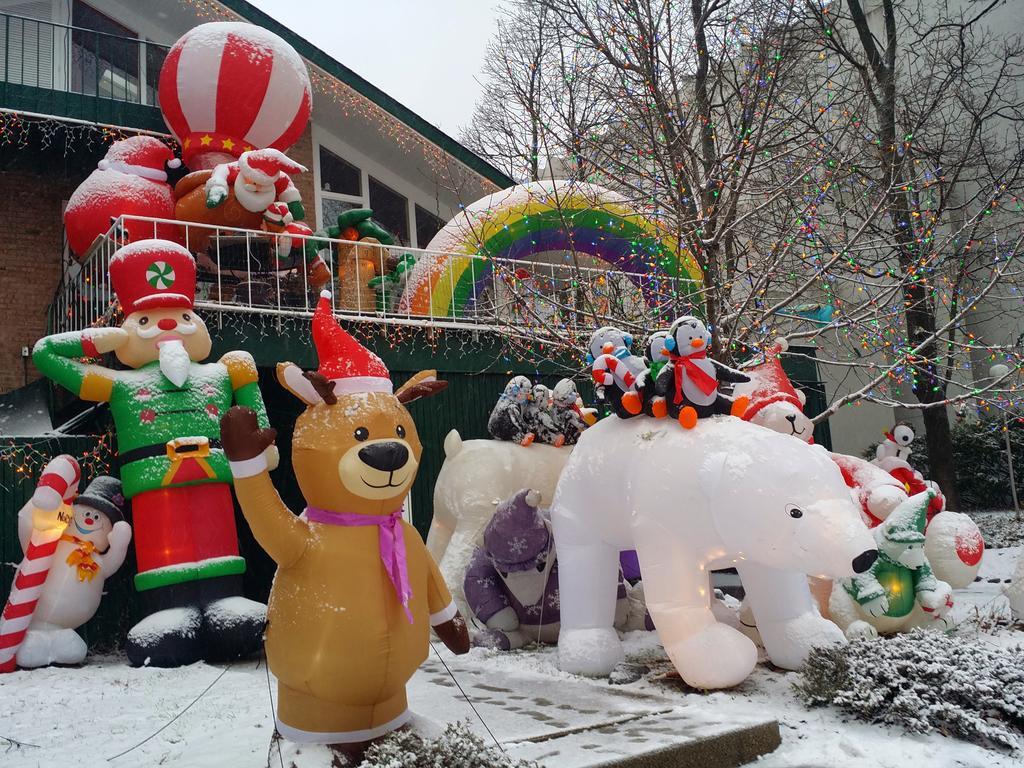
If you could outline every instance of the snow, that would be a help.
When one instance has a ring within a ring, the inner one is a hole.
[[[651,668],[639,682],[612,686],[559,671],[556,648],[509,653],[475,649],[465,656],[453,657],[437,645],[446,664],[511,757],[537,759],[544,767],[571,768],[592,765],[775,717],[780,725],[783,745],[754,764],[759,768],[864,768],[1008,768],[1021,765],[1019,756],[992,751],[937,734],[911,735],[899,729],[853,721],[833,708],[806,709],[791,688],[799,674],[779,672],[761,663],[741,687],[706,695],[687,689],[671,670],[654,633],[633,632],[624,640],[627,662]],[[121,656],[92,657],[82,668],[49,668],[0,676],[0,699],[4,705],[0,752],[4,768],[68,765],[84,767],[173,765],[194,768],[263,768],[273,730],[273,680],[261,661],[244,661],[218,668],[201,662],[182,669],[130,668]],[[985,551],[979,581],[957,593],[953,617],[962,633],[978,634],[984,642],[1002,647],[1024,643],[1024,631],[990,621],[1008,611],[1002,588],[1012,575],[1021,547]],[[463,719],[489,744],[489,736],[433,651],[409,685],[410,707],[421,715],[415,728],[435,736],[439,724]],[[5,744],[12,738],[24,746]]]

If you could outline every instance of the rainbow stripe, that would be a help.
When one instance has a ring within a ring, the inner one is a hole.
[[[468,314],[492,278],[493,259],[524,260],[549,251],[574,251],[588,254],[625,273],[638,285],[648,306],[659,306],[681,295],[696,293],[703,278],[697,263],[657,221],[638,212],[614,192],[592,185],[559,181],[525,184],[484,198],[460,213],[433,238],[426,250],[442,250],[445,254],[424,254],[414,267],[400,306],[404,312],[437,317],[458,317]]]

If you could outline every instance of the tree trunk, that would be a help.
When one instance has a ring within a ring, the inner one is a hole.
[[[956,511],[960,511],[960,501],[956,483],[955,466],[953,458],[949,419],[946,407],[941,406],[933,408],[925,409],[923,414],[926,431],[926,441],[929,459],[929,478],[937,483],[945,496],[947,508]]]

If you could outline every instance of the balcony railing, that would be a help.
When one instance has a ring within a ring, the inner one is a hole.
[[[674,315],[676,296],[685,301],[685,287],[674,278],[565,263],[570,254],[558,254],[558,262],[528,261],[449,253],[312,236],[286,235],[157,219],[123,216],[95,242],[78,267],[68,273],[52,304],[53,331],[79,330],[113,321],[118,305],[109,280],[108,268],[111,255],[127,241],[125,233],[131,231],[135,239],[165,235],[174,226],[197,261],[196,308],[206,311],[291,316],[311,316],[322,289],[331,289],[334,312],[340,317],[354,321],[469,329],[512,331],[567,341],[600,325],[617,324],[633,329],[649,328]],[[429,258],[434,279],[426,279],[413,265]],[[410,280],[418,290],[419,301],[410,304]],[[444,270],[461,270],[461,282]]]
[[[141,105],[156,105],[159,73],[169,47],[149,42],[10,14],[0,14],[0,83],[33,87],[84,95]]]

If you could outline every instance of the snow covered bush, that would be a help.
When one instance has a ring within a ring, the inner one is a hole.
[[[998,648],[970,638],[917,629],[905,635],[855,639],[847,645],[818,648],[811,652],[795,690],[808,706],[833,705],[867,722],[901,726],[914,733],[936,731],[984,746],[998,746],[1010,749],[1020,748],[1024,724],[1024,648]]]
[[[993,549],[1024,545],[1024,522],[1018,521],[1012,512],[981,514],[972,515],[981,532],[987,548]]]
[[[525,761],[514,761],[493,745],[487,745],[482,739],[471,732],[466,723],[456,722],[447,725],[442,734],[435,739],[425,740],[412,731],[406,730],[397,731],[369,748],[359,768],[538,768],[536,763]]]

